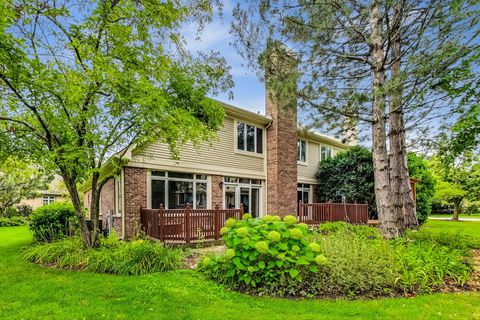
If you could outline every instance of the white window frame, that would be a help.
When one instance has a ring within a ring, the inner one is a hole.
[[[42,206],[48,205],[54,203],[55,201],[55,196],[44,196],[46,195],[42,196]]]
[[[259,157],[263,157],[265,152],[265,137],[266,135],[265,128],[259,126],[245,121],[236,120],[234,123],[234,148],[235,152],[238,152]],[[254,141],[254,151],[250,151],[246,150],[247,148],[247,125],[255,128]],[[238,125],[243,123],[245,127],[244,136],[244,145],[245,149],[238,149]],[[257,152],[257,131],[258,129],[262,130],[262,152],[260,153]]]
[[[209,180],[207,175],[199,173],[183,172],[178,172],[176,173],[194,174],[192,179],[187,178],[183,178],[169,177],[169,172],[160,170],[151,170],[154,171],[164,172],[166,176],[158,176],[150,174],[150,178],[149,183],[150,187],[148,192],[149,192],[148,206],[151,208],[152,204],[152,180],[161,180],[165,181],[165,203],[163,204],[165,209],[169,209],[169,181],[192,182],[193,184],[193,200],[191,204],[192,209],[197,209],[196,206],[197,201],[196,196],[197,183],[206,183],[207,200],[206,207],[209,208],[209,190],[212,188],[209,188]],[[197,175],[206,175],[205,179],[201,179],[197,178]]]
[[[297,139],[297,158],[298,156],[297,162],[298,164],[307,165],[308,163],[308,140],[302,139]],[[301,158],[301,143],[302,141],[305,142],[305,161],[302,161]]]
[[[122,183],[121,176],[122,178],[121,174],[120,176],[114,178],[114,184],[115,202],[115,206],[114,215],[117,216],[121,216],[122,214],[122,207],[123,209],[122,203],[123,199],[122,194]]]
[[[222,197],[223,209],[226,209],[225,188],[227,186],[231,186],[235,187],[235,196],[236,202],[235,206],[239,208],[240,204],[241,188],[249,188],[249,208],[251,208],[252,198],[252,189],[259,189],[259,208],[258,217],[263,217],[263,180],[257,179],[242,178],[234,177],[232,178],[243,179],[249,179],[251,183],[233,182],[225,182],[225,178],[224,176],[222,191]],[[260,184],[253,184],[250,180],[260,180]]]
[[[334,151],[333,147],[325,145],[321,145],[320,148],[320,161],[323,161],[333,157],[333,149]],[[324,159],[323,158],[323,154],[322,149],[325,148],[328,150],[330,150],[329,155],[330,156]]]

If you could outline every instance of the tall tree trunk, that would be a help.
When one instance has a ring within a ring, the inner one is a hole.
[[[384,62],[385,56],[383,32],[383,25],[381,11],[382,4],[380,0],[373,0],[370,21],[372,34],[371,37],[371,46],[372,70],[373,78],[372,82],[373,100],[372,112],[373,116],[372,141],[373,145],[372,148],[374,172],[374,178],[376,202],[381,232],[384,237],[388,239],[402,236],[404,231],[403,216],[392,205],[390,182],[390,177],[387,144],[385,116],[385,110],[386,104],[384,91],[385,75]]]
[[[84,214],[83,207],[78,191],[77,186],[75,181],[64,167],[60,167],[62,177],[64,181],[66,187],[70,195],[77,219],[80,227],[80,231],[82,239],[83,244],[85,248],[91,247],[90,233],[87,227]]]
[[[452,219],[452,221],[459,221],[459,216],[461,209],[461,202],[462,200],[458,198],[457,198],[453,200],[454,204],[454,211]]]
[[[413,198],[413,194],[411,189],[407,164],[403,101],[402,97],[403,91],[403,80],[401,74],[401,27],[403,3],[398,1],[394,4],[393,22],[390,29],[391,52],[392,56],[391,75],[393,86],[390,96],[389,104],[390,108],[390,133],[389,137],[390,147],[390,173],[392,193],[392,202],[395,209],[403,211],[405,227],[410,228],[418,228],[418,222],[416,212],[416,207]]]
[[[91,246],[95,247],[99,246],[99,214],[100,198],[101,186],[99,186],[98,182],[100,174],[98,172],[94,172],[92,176],[91,191],[90,215],[92,223],[92,230],[90,234],[90,238]]]

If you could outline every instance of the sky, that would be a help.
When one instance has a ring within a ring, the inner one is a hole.
[[[230,23],[232,20],[232,14],[233,4],[228,1],[223,1],[222,17],[216,12],[213,22],[207,25],[200,36],[200,40],[196,40],[196,36],[195,27],[190,25],[186,26],[183,31],[187,44],[187,48],[193,51],[201,51],[208,52],[212,50],[220,52],[231,68],[230,72],[233,78],[235,85],[232,90],[233,94],[233,100],[229,99],[229,95],[226,93],[211,97],[224,102],[254,112],[265,113],[265,95],[264,84],[260,82],[255,72],[246,67],[242,57],[237,52],[230,43],[233,41],[233,37],[230,33]]]

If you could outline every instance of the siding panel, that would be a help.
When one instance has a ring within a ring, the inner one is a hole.
[[[196,169],[200,172],[208,172],[218,168],[219,172],[228,170],[233,173],[260,176],[264,177],[264,159],[263,155],[251,154],[253,155],[235,152],[235,120],[229,117],[225,117],[223,127],[219,130],[217,139],[212,140],[210,143],[205,143],[196,149],[189,143],[183,147],[180,153],[180,160],[176,161],[171,159],[167,144],[161,143],[160,142],[151,144],[145,148],[138,154],[134,154],[128,166],[134,166],[141,165],[147,168],[150,164],[171,167],[178,167],[178,169]],[[265,152],[265,142],[264,144],[264,154]]]

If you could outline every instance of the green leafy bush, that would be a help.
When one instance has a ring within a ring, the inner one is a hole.
[[[321,225],[318,232],[308,229],[305,224],[296,224],[294,217],[282,220],[278,217],[267,216],[262,219],[228,220],[222,232],[227,248],[225,255],[207,257],[197,268],[209,278],[238,290],[254,294],[288,297],[380,296],[402,294],[406,292],[429,292],[439,289],[447,280],[462,285],[467,281],[472,271],[468,248],[461,245],[447,245],[437,238],[424,235],[392,241],[383,240],[378,229],[365,226],[355,226],[343,222],[329,223]]]
[[[0,216],[0,227],[17,226],[24,225],[28,222],[27,221],[25,218],[18,216],[12,216],[14,217],[6,218],[1,218]]]
[[[266,215],[263,219],[252,219],[246,215],[242,221],[227,220],[226,227],[221,230],[228,249],[226,254],[217,258],[207,258],[201,263],[199,268],[218,280],[236,284],[242,287],[261,288],[272,291],[280,284],[293,280],[302,281],[302,275],[305,271],[316,272],[319,266],[327,262],[320,250],[320,246],[313,242],[313,235],[305,224],[296,224],[296,216],[286,216],[282,221],[279,217]]]
[[[159,272],[174,270],[182,265],[182,254],[181,250],[169,247],[145,240],[137,240],[129,242],[119,241],[113,232],[108,238],[102,239],[100,247],[95,249],[84,249],[80,237],[70,237],[49,243],[38,244],[25,249],[21,255],[29,261],[46,265],[52,265],[59,268],[66,269],[73,269],[82,270],[99,273],[106,273],[126,275],[138,275]]]
[[[69,203],[57,202],[40,207],[34,211],[31,216],[31,220],[29,225],[32,232],[34,240],[40,242],[47,242],[64,237],[64,236],[73,234],[75,228],[76,218],[73,205]]]

